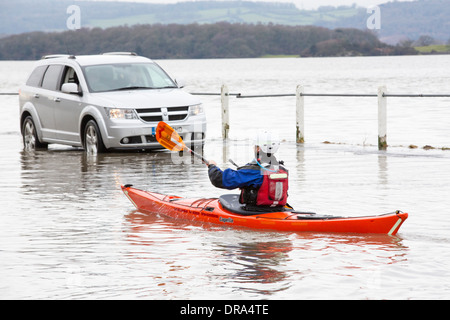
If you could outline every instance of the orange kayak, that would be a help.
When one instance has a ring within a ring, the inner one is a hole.
[[[255,212],[243,210],[242,206],[238,201],[239,194],[225,195],[218,198],[191,199],[145,191],[134,188],[130,185],[126,185],[121,187],[125,194],[138,210],[151,213],[157,213],[171,217],[222,225],[245,227],[256,229],[276,230],[281,231],[302,232],[306,231],[311,232],[366,233],[373,233],[395,235],[409,214],[398,211],[391,213],[373,216],[355,217],[344,217],[320,215],[310,212],[299,212],[291,209],[275,212]]]

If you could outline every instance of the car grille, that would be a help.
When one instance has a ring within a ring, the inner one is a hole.
[[[184,106],[180,107],[156,108],[135,109],[140,119],[146,122],[172,121],[180,121],[186,119],[188,115],[189,110],[189,106]]]

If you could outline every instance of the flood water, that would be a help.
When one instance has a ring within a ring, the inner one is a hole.
[[[216,197],[224,192],[210,185],[206,169],[202,164],[176,161],[175,155],[168,152],[115,152],[89,158],[82,150],[63,146],[50,146],[49,150],[29,153],[23,151],[19,128],[18,96],[0,96],[0,149],[0,299],[450,299],[450,151],[440,149],[450,146],[450,98],[388,98],[388,151],[377,151],[377,98],[305,98],[305,145],[295,144],[295,98],[230,99],[230,141],[222,142],[220,123],[220,96],[202,96],[208,120],[208,139],[204,151],[207,158],[216,160],[222,168],[231,167],[229,157],[240,165],[251,159],[251,140],[256,129],[269,127],[280,133],[284,140],[278,154],[290,171],[290,204],[297,209],[337,215],[359,216],[403,210],[410,215],[396,236],[351,234],[331,234],[258,231],[197,224],[138,212],[120,190],[120,185],[129,183],[142,189],[191,197]],[[416,57],[395,57],[287,59],[167,60],[157,61],[171,73],[187,82],[186,92],[219,92],[222,84],[227,84],[230,91],[245,94],[268,94],[295,93],[296,85],[303,84],[307,93],[376,93],[378,86],[386,85],[390,93],[450,93],[450,56],[420,56]],[[2,61],[0,65],[0,92],[16,92],[31,70],[33,63]],[[423,149],[424,145],[434,146],[432,150]]]

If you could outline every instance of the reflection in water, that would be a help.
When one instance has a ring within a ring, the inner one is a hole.
[[[135,210],[126,215],[125,233],[129,242],[134,246],[149,246],[153,249],[136,249],[136,259],[144,259],[142,252],[162,252],[172,265],[180,266],[188,251],[190,260],[190,271],[186,272],[197,279],[198,283],[216,283],[218,291],[235,292],[234,298],[244,294],[254,298],[269,297],[286,291],[286,294],[301,282],[305,282],[305,290],[309,288],[315,269],[320,273],[331,264],[340,266],[328,272],[346,274],[357,279],[368,274],[378,276],[383,267],[407,261],[408,247],[403,244],[403,239],[397,236],[356,234],[335,234],[260,232],[243,228],[238,229],[170,218],[156,214],[142,213]],[[176,253],[162,249],[170,244],[180,250]],[[177,279],[180,286],[189,285],[190,280],[186,278]],[[197,235],[202,235],[195,243],[185,241]],[[149,259],[155,263],[156,256],[148,255]]]
[[[35,192],[50,193],[76,193],[80,191],[97,193],[105,191],[109,192],[113,185],[120,189],[120,184],[133,183],[145,186],[150,186],[157,181],[164,180],[164,184],[159,183],[158,187],[169,184],[175,180],[180,188],[189,183],[188,177],[181,179],[173,179],[174,176],[182,178],[192,172],[194,165],[185,164],[175,165],[172,161],[171,154],[167,152],[154,152],[140,153],[136,152],[100,154],[96,156],[92,156],[76,149],[40,151],[30,153],[23,151],[21,155],[21,174],[23,187]]]
[[[230,288],[239,292],[244,292],[266,297],[289,288],[289,274],[285,271],[283,265],[288,261],[288,254],[292,247],[292,243],[282,235],[277,239],[264,240],[268,234],[244,229],[236,230],[225,227],[174,219],[156,214],[148,214],[134,211],[126,215],[126,228],[127,240],[134,246],[151,246],[153,249],[136,249],[135,259],[144,259],[143,252],[164,252],[167,261],[172,261],[172,265],[182,265],[183,257],[189,252],[190,271],[197,280],[199,286],[206,284],[201,281],[218,282],[218,290]],[[201,241],[193,243],[186,242],[186,237],[201,233]],[[164,249],[165,246],[177,246],[180,250],[176,253]],[[193,279],[178,279],[180,285],[187,285]],[[146,257],[155,263],[158,258],[150,254]],[[202,274],[204,268],[208,271]]]
[[[386,154],[381,153],[379,154],[378,155],[378,168],[379,184],[385,187],[387,186],[389,182],[388,177],[388,165],[387,158]]]
[[[217,250],[223,255],[223,259],[227,264],[230,271],[228,275],[229,281],[226,285],[237,287],[240,291],[257,294],[263,296],[269,296],[282,291],[290,287],[289,278],[289,273],[283,268],[289,258],[288,254],[292,249],[292,242],[280,236],[280,240],[276,240],[255,242],[241,242],[229,244],[221,243],[217,243]]]
[[[326,287],[327,277],[339,276],[359,282],[366,277],[368,267],[375,276],[386,266],[392,266],[407,261],[409,250],[401,238],[388,236],[266,232],[211,225],[136,211],[120,190],[120,184],[131,183],[143,189],[185,196],[217,196],[223,191],[211,187],[204,165],[186,161],[175,165],[170,152],[130,152],[102,154],[92,158],[79,150],[66,149],[20,154],[21,210],[34,206],[31,219],[28,213],[26,223],[33,226],[31,233],[36,240],[23,248],[35,262],[45,258],[50,268],[40,271],[47,277],[54,272],[52,265],[57,265],[65,284],[75,276],[64,270],[78,270],[79,284],[62,295],[70,298],[86,289],[93,296],[101,296],[103,291],[108,296],[127,296],[132,292],[140,297],[165,298],[183,298],[192,294],[197,298],[264,298],[285,296],[295,298],[299,295],[307,298],[313,293],[319,276],[319,286]],[[292,164],[293,186],[299,189],[324,176],[306,175],[308,166],[317,164],[307,159],[314,159],[315,150],[288,145],[286,161]],[[244,150],[245,143],[228,144],[225,150],[220,142],[219,147],[227,156],[221,159],[226,161],[229,154],[234,154],[237,162],[242,163],[248,154],[240,154],[237,150]],[[139,279],[140,290],[130,289],[138,284],[132,279]],[[339,295],[339,289],[329,295]],[[214,287],[214,292],[203,290]],[[90,289],[91,285],[100,289]]]

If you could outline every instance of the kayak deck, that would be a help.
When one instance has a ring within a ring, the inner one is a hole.
[[[304,231],[317,232],[358,233],[373,233],[395,235],[409,214],[398,211],[391,213],[373,216],[355,217],[322,216],[311,212],[298,212],[292,209],[286,209],[274,212],[249,212],[245,214],[230,211],[228,202],[233,202],[229,195],[223,198],[211,198],[193,199],[170,195],[165,195],[154,192],[145,191],[134,188],[130,185],[126,185],[121,187],[125,194],[138,210],[148,212],[162,214],[171,217],[224,225],[247,227],[251,228],[283,231],[300,232]]]

